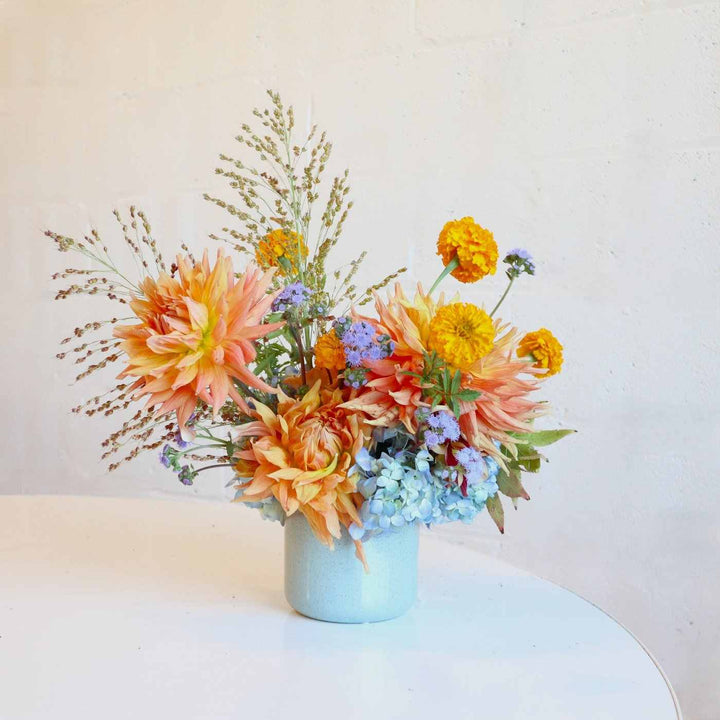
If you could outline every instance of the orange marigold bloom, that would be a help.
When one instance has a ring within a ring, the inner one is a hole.
[[[292,232],[286,233],[280,228],[267,234],[264,239],[259,241],[256,251],[256,261],[261,268],[267,269],[273,267],[277,267],[282,275],[289,276],[296,274],[308,255],[308,248],[302,236]]]
[[[475,223],[473,217],[465,217],[460,220],[449,221],[443,228],[439,236],[437,244],[437,254],[441,255],[445,266],[456,258],[460,263],[451,273],[455,278],[464,283],[472,283],[489,274],[495,274],[498,257],[498,248],[493,236],[492,232]]]
[[[238,428],[238,438],[248,438],[249,442],[237,454],[236,472],[242,478],[249,478],[238,486],[244,490],[240,501],[253,502],[274,496],[288,515],[301,511],[318,539],[332,548],[334,538],[341,538],[341,526],[347,527],[354,522],[361,524],[357,509],[364,499],[356,490],[356,475],[348,473],[354,464],[354,457],[364,445],[368,431],[361,416],[342,407],[343,400],[347,399],[347,391],[325,386],[318,380],[302,399],[296,400],[279,391],[277,412],[256,401],[250,414],[257,419]]]
[[[400,422],[411,432],[417,431],[416,409],[430,405],[423,397],[422,379],[408,373],[423,373],[423,354],[431,351],[431,329],[433,320],[445,305],[443,294],[436,300],[426,294],[420,285],[413,301],[406,297],[398,283],[386,303],[375,293],[375,306],[380,320],[363,319],[376,325],[378,333],[387,333],[395,344],[395,352],[386,359],[365,363],[368,368],[367,383],[354,398],[345,403],[345,408],[364,411],[371,425],[387,427]],[[495,340],[491,350],[472,364],[462,369],[462,387],[479,391],[481,396],[470,402],[461,402],[460,428],[467,441],[505,464],[493,441],[497,440],[507,447],[514,448],[515,441],[510,433],[531,431],[530,421],[544,412],[546,407],[528,397],[529,393],[537,389],[537,377],[542,374],[525,361],[514,358],[514,352],[517,346],[517,330],[496,320],[493,324]]]
[[[200,263],[177,256],[177,278],[162,272],[157,280],[147,276],[140,285],[144,296],[131,299],[130,307],[141,322],[137,324],[116,327],[113,334],[122,340],[121,349],[128,355],[128,364],[119,377],[137,377],[132,387],[136,398],[147,396],[149,406],[157,407],[158,415],[176,410],[178,423],[183,429],[196,406],[198,398],[211,405],[216,414],[229,396],[243,408],[247,407],[233,384],[234,379],[269,392],[275,392],[246,367],[257,356],[253,341],[282,326],[283,322],[262,324],[263,317],[269,310],[275,294],[266,294],[273,272],[263,273],[252,264],[236,280],[231,260],[219,250],[214,268],[210,266],[206,251]]]
[[[521,341],[517,350],[518,357],[524,357],[531,356],[535,362],[535,367],[547,369],[547,376],[559,373],[563,363],[563,347],[551,332],[545,328],[541,328],[540,330],[526,334]]]
[[[315,356],[315,367],[339,371],[344,369],[346,365],[346,361],[343,344],[333,329],[318,338],[314,348]]]

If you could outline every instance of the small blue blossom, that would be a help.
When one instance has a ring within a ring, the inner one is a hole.
[[[503,262],[509,265],[506,274],[510,279],[514,279],[525,273],[531,275],[535,275],[535,265],[531,255],[527,250],[520,248],[516,248],[509,251],[504,258]]]
[[[364,361],[376,361],[388,357],[394,351],[395,345],[386,334],[378,335],[373,325],[365,321],[352,322],[350,318],[340,317],[333,324],[334,331],[343,343],[346,360],[349,367],[360,367]]]
[[[424,420],[430,429],[425,434],[425,443],[430,446],[439,445],[449,440],[453,442],[458,440],[460,436],[460,429],[457,420],[453,414],[445,411],[438,411],[428,415]]]
[[[290,308],[298,306],[307,300],[310,294],[310,290],[301,283],[297,282],[289,285],[284,288],[275,299],[272,304],[272,312],[284,312]]]
[[[344,382],[349,386],[355,389],[358,389],[367,383],[367,370],[362,367],[355,367],[346,370],[344,373]]]
[[[162,465],[167,468],[171,468],[172,461],[171,457],[174,449],[168,444],[165,444],[162,451],[159,455],[159,459]]]
[[[181,431],[178,429],[175,433],[174,438],[174,442],[177,444],[178,448],[182,450],[188,448],[190,445],[190,443],[185,441],[182,436]]]
[[[178,478],[182,484],[188,486],[192,485],[194,480],[198,473],[194,470],[188,465],[183,465],[180,470],[178,474]]]
[[[248,507],[259,510],[262,518],[266,520],[279,522],[284,526],[286,515],[280,504],[273,495],[262,500],[243,503]],[[242,498],[244,488],[238,488],[235,494],[235,500]],[[246,481],[246,478],[235,478],[238,480]]]

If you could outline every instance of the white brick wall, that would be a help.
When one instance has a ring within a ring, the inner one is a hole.
[[[528,488],[534,500],[509,516],[507,536],[500,538],[487,521],[448,530],[449,535],[568,586],[612,613],[644,641],[670,674],[689,720],[714,720],[720,703],[717,601],[711,582],[718,577],[718,443],[720,439],[718,245],[720,218],[720,3],[658,0],[396,0],[303,2],[216,0],[0,0],[0,102],[3,277],[1,311],[3,397],[0,492],[223,496],[221,477],[189,492],[148,459],[109,477],[97,462],[97,443],[108,428],[67,414],[70,406],[94,387],[69,387],[71,369],[52,360],[58,338],[86,308],[83,303],[52,304],[48,275],[64,264],[40,232],[47,227],[75,235],[94,223],[109,236],[114,230],[110,209],[134,202],[145,208],[167,252],[184,240],[197,248],[226,218],[201,200],[201,192],[220,187],[212,172],[218,152],[233,150],[233,136],[267,87],[279,88],[301,117],[320,122],[335,142],[335,168],[351,167],[356,205],[340,260],[362,243],[375,252],[363,280],[407,262],[415,279],[430,281],[438,268],[432,246],[443,221],[468,213],[493,230],[502,248],[525,245],[538,257],[539,274],[512,294],[504,312],[526,329],[548,324],[566,344],[567,369],[547,386],[559,422],[582,432],[551,451],[552,463]],[[501,276],[471,288],[469,298],[479,302],[497,297]]]

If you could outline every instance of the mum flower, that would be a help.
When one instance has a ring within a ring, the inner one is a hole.
[[[394,292],[385,303],[376,293],[375,304],[379,319],[375,321],[377,331],[388,335],[395,344],[391,357],[367,363],[367,384],[344,407],[364,411],[372,425],[389,427],[400,422],[413,434],[418,430],[418,408],[429,408],[421,377],[425,357],[431,350],[431,330],[433,320],[445,306],[443,295],[436,301],[419,287],[413,301],[407,298],[400,286],[396,285]],[[518,343],[516,330],[496,319],[493,323],[495,340],[489,352],[461,370],[463,387],[481,393],[475,400],[461,402],[459,422],[462,435],[473,446],[504,462],[494,442],[499,441],[512,452],[516,442],[511,433],[525,433],[531,430],[531,420],[543,413],[544,406],[530,399],[527,395],[538,388],[537,379],[541,373],[525,361],[513,358]]]
[[[237,455],[236,472],[240,478],[247,478],[238,487],[242,492],[240,502],[257,502],[274,495],[288,516],[298,511],[304,515],[316,536],[325,544],[332,548],[334,538],[341,538],[341,527],[361,522],[357,510],[363,499],[356,491],[356,476],[353,468],[355,455],[362,449],[366,438],[365,425],[360,415],[341,407],[346,397],[341,389],[324,387],[317,381],[301,400],[292,399],[279,390],[277,413],[257,401],[251,415],[257,419],[240,427],[237,437],[251,439]]]
[[[526,334],[521,341],[517,350],[518,357],[532,357],[535,362],[535,367],[547,369],[547,376],[559,373],[563,363],[562,345],[549,330],[542,328],[540,330]]]
[[[485,311],[470,303],[453,303],[439,308],[431,320],[428,342],[430,349],[436,351],[452,368],[465,369],[487,354],[492,348],[495,331],[492,320]]]
[[[302,236],[292,232],[286,233],[280,228],[267,234],[264,239],[259,241],[256,250],[256,261],[261,268],[266,269],[273,267],[277,267],[282,275],[289,276],[296,274],[308,255],[308,248]]]
[[[492,232],[475,223],[473,217],[465,217],[460,220],[449,221],[443,228],[439,236],[437,244],[437,254],[442,256],[443,263],[446,267],[454,262],[458,265],[450,272],[455,278],[464,283],[472,283],[489,274],[495,274],[498,257],[498,248],[493,236]]]
[[[214,267],[210,266],[206,251],[200,263],[177,256],[177,278],[161,273],[157,280],[147,277],[141,282],[142,297],[133,298],[130,305],[140,323],[115,327],[114,335],[123,340],[121,347],[128,357],[128,364],[119,377],[137,377],[132,387],[135,398],[147,396],[149,406],[158,408],[158,415],[176,410],[179,427],[184,428],[199,399],[207,403],[216,414],[229,396],[242,408],[248,407],[233,384],[233,379],[268,392],[275,392],[248,369],[247,364],[256,358],[253,341],[280,327],[283,323],[262,324],[262,318],[269,310],[274,298],[267,290],[272,278],[272,272],[263,273],[251,264],[236,280],[230,258],[219,252]]]
[[[315,354],[315,367],[339,371],[344,369],[346,365],[346,361],[343,343],[333,329],[318,338],[316,342],[314,350]]]

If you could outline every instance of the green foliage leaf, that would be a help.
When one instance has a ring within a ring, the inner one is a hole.
[[[517,438],[519,442],[525,445],[529,445],[542,447],[550,445],[569,435],[577,432],[576,430],[568,429],[558,429],[556,430],[548,430],[525,433],[512,433],[513,437]]]

